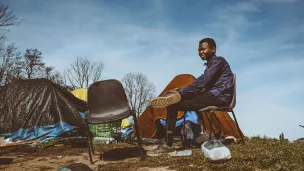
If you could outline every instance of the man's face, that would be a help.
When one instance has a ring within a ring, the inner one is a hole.
[[[199,44],[198,53],[202,60],[206,60],[213,56],[215,52],[215,48],[213,47],[214,48],[210,48],[207,42],[204,42]]]

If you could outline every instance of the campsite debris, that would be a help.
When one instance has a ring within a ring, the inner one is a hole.
[[[231,158],[231,154],[229,149],[218,140],[211,140],[206,142],[201,145],[202,150],[206,158],[210,161],[222,161],[229,160]]]
[[[103,143],[108,144],[110,144],[116,141],[115,140],[114,138],[100,137],[94,137],[93,142],[97,144],[105,144]]]
[[[227,145],[233,143],[237,142],[237,139],[233,136],[229,136],[225,137],[225,139],[223,140],[223,144]]]
[[[0,145],[5,144],[4,137],[0,137]]]
[[[92,171],[92,169],[88,166],[82,163],[74,163],[69,165],[58,169],[58,171],[85,171],[83,170],[88,171]]]
[[[179,156],[188,156],[192,155],[192,150],[182,150],[180,151],[175,151],[169,154],[169,155],[174,157]]]
[[[12,142],[12,141],[8,139],[4,139],[2,136],[0,139],[0,147],[6,147],[10,146],[25,145],[30,144],[35,145],[39,143],[40,141],[41,140],[26,141],[20,141]]]

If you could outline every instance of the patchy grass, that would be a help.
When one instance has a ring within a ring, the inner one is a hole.
[[[139,157],[129,158],[105,162],[108,164],[99,164],[96,168],[96,170],[109,170],[113,171],[118,170],[134,170],[142,168],[168,167],[168,169],[181,170],[234,170],[232,171],[241,170],[304,170],[304,147],[303,143],[291,143],[287,141],[281,141],[265,137],[261,137],[252,137],[246,141],[246,145],[238,144],[227,145],[232,154],[232,159],[224,163],[217,163],[219,164],[210,163],[204,156],[200,148],[194,148],[192,156],[184,157],[170,157],[165,155],[157,157],[148,157],[142,161],[137,158]],[[27,159],[31,160],[36,157],[47,156],[51,157],[54,156],[76,156],[82,153],[87,153],[87,148],[73,148],[67,145],[58,147],[53,146],[57,143],[51,142],[47,144],[35,147],[26,146],[14,147],[0,149],[0,154],[15,152],[28,152]],[[100,145],[96,145],[95,151],[102,152],[107,151],[105,150],[129,147],[136,147],[136,146],[124,143],[116,143],[118,144]],[[0,170],[5,168],[5,166],[0,166]]]
[[[193,153],[192,156],[186,157],[171,157],[167,156],[153,157],[149,157],[144,161],[140,161],[136,160],[128,162],[123,161],[114,163],[116,165],[102,165],[99,170],[118,170],[121,168],[133,168],[129,170],[144,167],[167,167],[167,165],[170,169],[181,170],[234,170],[232,171],[241,170],[304,170],[304,145],[299,143],[292,143],[278,140],[274,139],[270,139],[266,137],[253,137],[248,141],[247,140],[246,145],[238,144],[233,144],[228,146],[232,154],[232,159],[224,163],[218,164],[213,164],[209,162],[204,156],[200,148],[193,149]]]

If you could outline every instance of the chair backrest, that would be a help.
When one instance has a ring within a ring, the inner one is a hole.
[[[236,103],[236,74],[233,74],[233,93],[232,100],[230,106],[231,110],[232,109],[235,107]]]
[[[104,123],[113,121],[121,119],[131,115],[131,110],[123,87],[120,81],[114,79],[105,80],[96,82],[90,85],[88,91],[88,108],[89,112],[88,117],[88,122],[93,123]]]

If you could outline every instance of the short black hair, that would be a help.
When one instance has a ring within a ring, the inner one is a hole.
[[[211,48],[215,47],[216,50],[216,44],[214,40],[215,39],[209,38],[205,38],[201,40],[200,40],[199,44],[206,42],[207,42],[209,47]]]

